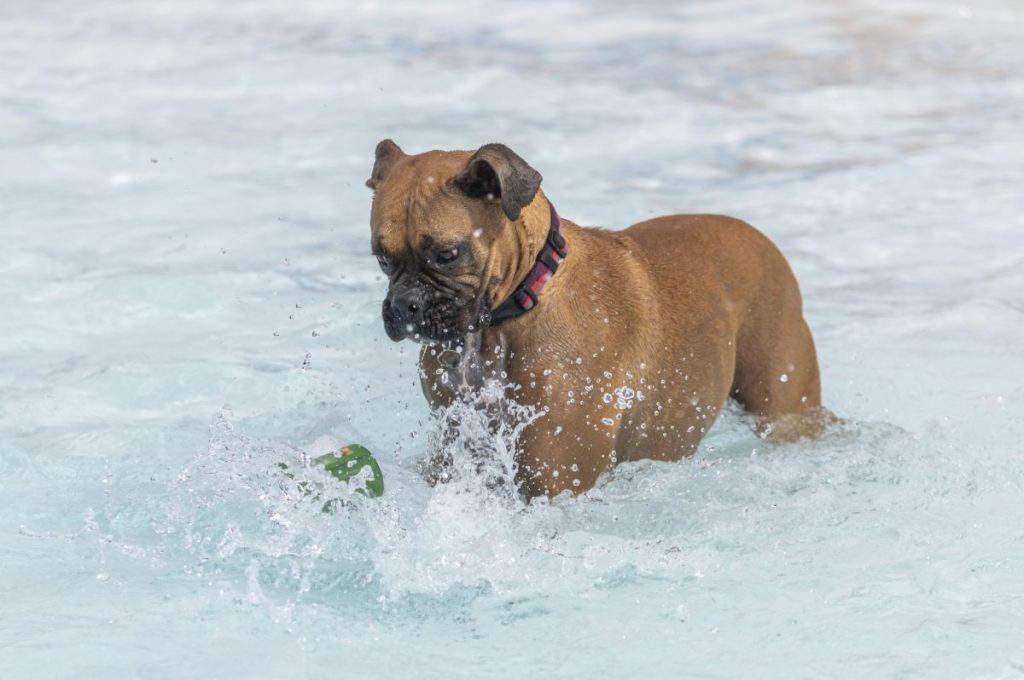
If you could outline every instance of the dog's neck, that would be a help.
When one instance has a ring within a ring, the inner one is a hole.
[[[516,317],[504,321],[498,326],[482,329],[482,347],[499,347],[508,359],[514,360],[518,348],[542,346],[541,338],[558,337],[560,316],[573,313],[566,305],[565,283],[572,278],[571,271],[586,261],[587,250],[583,231],[572,222],[560,218],[560,233],[566,241],[567,255],[539,292],[536,306]],[[547,241],[552,219],[551,206],[542,192],[538,192],[537,198],[526,207],[516,225],[514,237],[518,240],[517,247],[510,249],[519,257],[512,274],[505,276],[495,298],[499,302],[507,298],[531,272],[537,257]]]
[[[491,292],[492,303],[497,305],[506,300],[530,274],[547,240],[552,220],[551,206],[543,192],[539,190],[533,201],[521,211],[519,218],[511,226],[508,237],[514,240],[515,244],[498,249],[499,257],[511,259],[496,261],[492,277],[499,280]]]
[[[580,229],[572,223],[561,219],[561,232],[567,241],[568,255],[539,293],[539,301],[535,307],[514,318],[508,319],[497,326],[478,328],[444,350],[445,356],[441,363],[447,369],[450,387],[459,394],[479,393],[485,386],[502,382],[509,376],[509,362],[515,362],[521,348],[543,346],[539,339],[557,337],[559,316],[570,312],[563,305],[563,283],[570,277],[565,269],[573,269],[585,256],[585,248],[580,237]],[[517,239],[516,247],[502,249],[516,258],[502,268],[511,273],[501,277],[501,285],[495,288],[494,300],[505,300],[531,272],[538,254],[546,243],[551,225],[551,208],[545,196],[539,191],[537,198],[524,209],[510,237]]]

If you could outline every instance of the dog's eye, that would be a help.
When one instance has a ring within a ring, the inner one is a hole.
[[[437,252],[436,259],[438,263],[443,265],[450,264],[459,258],[460,252],[458,247]]]
[[[388,273],[390,270],[392,265],[391,260],[386,254],[380,253],[376,253],[375,256],[381,269],[384,273]]]

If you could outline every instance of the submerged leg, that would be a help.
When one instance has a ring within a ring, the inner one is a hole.
[[[752,333],[740,338],[735,377],[730,394],[749,412],[757,417],[756,429],[759,435],[787,441],[820,434],[824,427],[834,420],[834,416],[821,406],[820,375],[813,339],[803,317],[794,320],[791,332]],[[786,325],[780,324],[778,329],[786,329]]]

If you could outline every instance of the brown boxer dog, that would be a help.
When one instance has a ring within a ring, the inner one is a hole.
[[[500,381],[517,401],[544,412],[525,430],[518,444],[516,481],[529,497],[587,490],[616,461],[641,459],[676,460],[693,452],[730,395],[756,417],[760,434],[788,440],[817,432],[823,423],[818,365],[797,282],[783,255],[766,236],[740,220],[718,215],[676,215],[647,220],[620,231],[581,227],[559,216],[540,187],[542,175],[505,145],[488,144],[475,151],[434,151],[408,156],[390,139],[379,143],[369,185],[374,191],[371,216],[372,250],[390,281],[382,312],[386,331],[395,342],[408,337],[421,341],[421,383],[427,399],[437,408]]]

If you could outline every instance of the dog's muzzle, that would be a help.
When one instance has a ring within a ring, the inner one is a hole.
[[[474,323],[478,323],[479,314],[475,314],[472,302],[464,302],[441,293],[432,288],[420,284],[412,287],[394,287],[383,302],[382,315],[386,332],[391,340],[398,341],[411,337],[417,340],[443,342],[458,339],[470,332]]]

